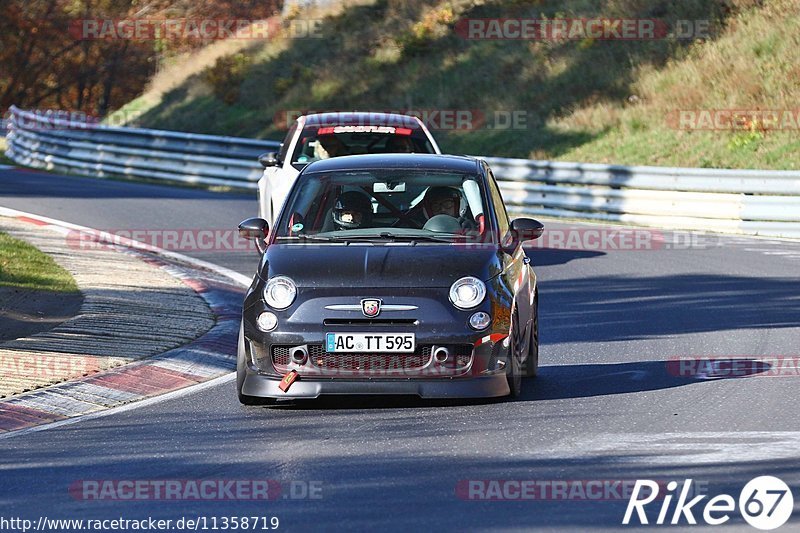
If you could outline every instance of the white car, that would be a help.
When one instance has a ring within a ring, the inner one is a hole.
[[[265,169],[258,183],[259,215],[272,225],[300,171],[308,164],[314,161],[345,155],[385,153],[418,153],[441,154],[439,147],[422,121],[416,117],[398,114],[359,112],[334,112],[300,116],[289,130],[278,152],[265,153],[258,159]]]

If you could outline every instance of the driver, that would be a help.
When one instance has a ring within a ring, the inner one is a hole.
[[[361,228],[370,226],[372,219],[372,204],[369,198],[365,194],[355,191],[349,191],[339,195],[332,211],[333,220],[337,230],[348,230]]]
[[[333,134],[319,136],[317,140],[314,151],[314,157],[321,160],[346,155],[346,147],[342,141]]]
[[[423,225],[429,220],[435,216],[440,215],[446,215],[457,220],[462,230],[470,231],[476,229],[476,225],[469,215],[469,209],[465,208],[462,212],[461,203],[462,198],[460,190],[454,187],[446,186],[433,186],[427,190],[421,203],[423,219],[418,221]]]
[[[459,191],[453,187],[439,186],[434,187],[430,187],[426,192],[422,203],[425,216],[429,219],[438,214],[444,214],[455,218],[459,218],[460,211],[461,195]]]

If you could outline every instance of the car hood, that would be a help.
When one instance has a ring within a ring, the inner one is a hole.
[[[279,275],[290,276],[299,287],[450,287],[454,281],[465,276],[474,276],[485,281],[500,274],[504,268],[501,253],[496,246],[430,245],[411,245],[393,246],[352,244],[347,245],[272,244],[262,258],[259,274],[264,279]]]

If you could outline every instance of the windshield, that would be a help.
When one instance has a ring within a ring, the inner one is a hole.
[[[291,163],[298,169],[309,163],[322,159],[347,155],[382,153],[435,153],[434,149],[422,128],[369,125],[344,126],[312,125],[304,128],[293,153]]]
[[[483,181],[479,176],[469,174],[411,169],[381,169],[365,171],[343,171],[307,174],[302,177],[291,196],[275,229],[276,240],[376,240],[434,242],[492,242],[486,208]]]

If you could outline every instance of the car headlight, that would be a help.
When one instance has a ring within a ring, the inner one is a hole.
[[[270,279],[265,286],[263,293],[266,303],[272,308],[278,310],[286,309],[292,304],[295,299],[297,292],[295,284],[290,278],[283,276],[277,276]]]
[[[486,288],[484,283],[480,280],[474,277],[465,277],[456,281],[450,288],[449,297],[454,306],[460,309],[470,309],[476,307],[484,300],[486,293]]]

